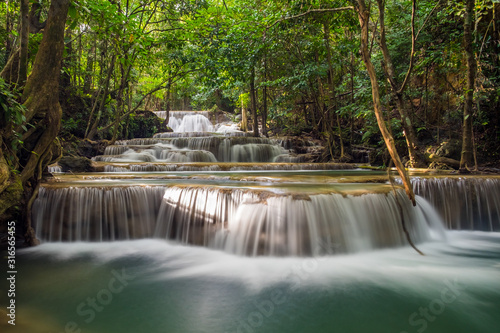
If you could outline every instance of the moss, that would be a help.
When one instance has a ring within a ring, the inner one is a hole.
[[[6,229],[6,223],[14,217],[19,211],[18,205],[20,205],[23,193],[23,188],[20,177],[17,175],[15,175],[9,180],[10,184],[6,188],[0,195],[0,231]]]

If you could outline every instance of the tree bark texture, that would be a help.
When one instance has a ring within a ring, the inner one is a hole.
[[[26,108],[26,122],[30,124],[30,129],[22,135],[23,147],[18,151],[19,164],[19,176],[12,173],[9,175],[10,183],[0,194],[2,209],[9,209],[8,205],[14,205],[21,202],[23,215],[22,217],[27,233],[26,241],[32,244],[37,243],[31,225],[31,205],[37,192],[43,170],[60,154],[60,146],[56,138],[59,131],[62,112],[59,102],[59,81],[64,45],[64,38],[65,24],[70,0],[52,0],[49,11],[45,31],[34,62],[32,73],[28,78],[24,89],[22,99]],[[18,196],[21,188],[22,199],[15,201],[9,200],[15,191]],[[16,128],[16,132],[22,132],[22,128]]]

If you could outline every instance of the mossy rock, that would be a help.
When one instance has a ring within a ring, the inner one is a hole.
[[[91,164],[91,160],[85,157],[76,157],[64,156],[59,160],[58,164],[61,166],[62,172],[68,172],[70,171],[75,173],[84,172],[89,172],[93,170]]]
[[[450,140],[442,143],[436,151],[435,155],[440,157],[444,157],[449,158],[456,160],[460,160],[461,156],[462,143],[458,140]]]

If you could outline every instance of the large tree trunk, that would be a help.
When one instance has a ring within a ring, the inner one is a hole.
[[[372,96],[374,107],[374,111],[378,125],[392,160],[402,180],[406,192],[413,205],[416,205],[415,197],[408,173],[404,167],[397,152],[394,140],[387,127],[383,116],[382,107],[380,99],[379,86],[375,69],[371,61],[371,58],[369,50],[369,22],[370,14],[367,8],[364,0],[357,0],[355,3],[361,29],[361,49],[362,57],[368,72],[370,78],[372,89]]]
[[[26,231],[26,241],[34,245],[36,241],[31,224],[31,205],[37,193],[39,184],[43,171],[47,166],[60,151],[56,137],[59,131],[62,112],[59,102],[59,81],[64,45],[64,30],[70,0],[52,0],[48,15],[47,23],[41,43],[33,65],[33,70],[26,83],[22,98],[27,109],[26,114],[26,122],[33,126],[23,136],[23,146],[19,151],[20,178],[11,176],[11,184],[0,193],[0,201],[5,202],[12,197],[12,190],[22,187],[22,198],[13,204],[21,202],[23,215]],[[19,133],[22,128],[16,128]]]
[[[464,110],[462,151],[460,165],[460,170],[466,170],[474,168],[473,140],[472,122],[473,114],[473,97],[475,86],[475,81],[477,66],[473,49],[473,31],[474,9],[475,0],[466,0],[466,8],[464,22],[464,49],[466,54],[467,64],[467,71],[466,86]]]

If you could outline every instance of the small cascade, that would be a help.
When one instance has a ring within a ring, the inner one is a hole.
[[[169,111],[169,119],[168,126],[175,132],[183,133],[186,132],[215,132],[215,128],[212,124],[209,119],[209,111]],[[156,111],[155,114],[162,119],[166,119],[167,111]]]
[[[98,241],[121,240],[151,237],[155,227],[157,212],[161,204],[165,189],[160,187],[152,187],[134,186],[132,187],[77,187],[49,188],[41,187],[39,195],[33,206],[33,222],[37,232],[37,237],[42,240],[51,242],[68,241]]]
[[[441,215],[448,229],[465,230],[500,231],[500,178],[496,177],[431,177],[427,178],[419,177],[414,177],[412,181],[415,193],[427,199],[437,210]]]
[[[191,163],[187,164],[169,163],[129,163],[125,164],[121,163],[102,163],[95,166],[96,171],[103,172],[154,172],[177,171],[198,171],[202,172],[211,171],[264,171],[268,170],[279,171],[286,171],[313,170],[317,171],[332,170],[343,170],[354,169],[354,166],[350,164],[334,163]]]
[[[184,156],[191,155],[193,159],[182,160],[185,162],[253,162],[258,163],[269,162],[298,162],[300,158],[293,158],[281,144],[286,142],[278,139],[258,138],[241,136],[231,137],[216,135],[188,136],[179,137],[170,133],[161,137],[117,141],[115,145],[106,147],[104,155],[94,157],[94,161],[111,162],[181,162],[165,158],[173,151],[177,153],[182,150],[198,151],[197,155],[183,153]],[[205,155],[201,160],[193,157],[203,156],[205,151]]]
[[[155,134],[153,138],[142,138],[118,141],[113,145],[106,147],[104,155],[94,157],[93,160],[97,162],[120,163],[150,162],[155,163],[197,163],[201,162],[222,163],[294,163],[311,162],[305,156],[319,147],[308,140],[284,138],[272,139],[260,137],[252,137],[247,133],[239,131],[236,124],[228,122],[213,125],[208,118],[209,111],[170,111],[170,119],[174,132],[160,133]],[[119,166],[115,168],[108,167],[106,172],[122,172],[126,169],[131,169],[130,166]],[[170,171],[173,167],[166,165],[156,165],[154,171]],[[166,111],[157,111],[156,114],[161,117],[166,117]],[[143,170],[143,166],[136,166],[135,171]]]
[[[395,197],[387,186],[378,186],[372,193],[359,195],[348,191],[341,193],[309,194],[301,192],[279,193],[248,188],[230,188],[211,186],[177,186],[166,187],[158,186],[42,188],[34,207],[34,221],[39,239],[50,241],[98,241],[156,237],[173,240],[183,243],[205,246],[241,255],[299,256],[357,252],[405,245],[406,241],[402,232],[399,210]],[[430,215],[427,203],[419,198],[416,210],[405,198],[404,192],[400,191],[397,198],[403,206],[403,212],[414,242],[430,241],[433,228],[439,231],[439,218]]]
[[[52,164],[54,165],[49,165],[48,168],[48,172],[51,173],[60,173],[62,172],[62,168],[57,164]]]

